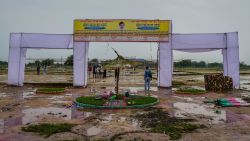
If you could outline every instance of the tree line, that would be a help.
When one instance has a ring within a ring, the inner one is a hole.
[[[214,67],[218,68],[222,68],[223,66],[223,64],[221,63],[216,62],[210,63],[208,63],[204,61],[192,61],[189,59],[185,59],[187,60],[183,60],[176,62],[174,62],[174,67],[195,67],[202,68],[209,67],[216,68]]]
[[[210,63],[208,63],[204,61],[192,61],[189,59],[184,59],[186,60],[177,61],[179,62],[174,62],[174,67],[189,67],[204,68],[223,68],[223,63],[214,62]],[[240,63],[240,68],[250,68],[250,65],[245,64],[247,63],[241,62]]]
[[[204,61],[193,61],[189,59],[187,59],[183,60],[174,62],[174,67],[181,67],[183,68],[188,67],[205,68],[223,68],[223,63],[214,62],[210,63],[208,63]],[[41,61],[37,60],[35,62],[31,62],[25,65],[30,66],[38,66],[36,65],[45,66],[43,65],[50,66],[64,65],[67,66],[73,66],[73,55],[69,55],[64,63],[65,64],[55,64],[54,61],[55,63],[54,59],[48,59],[50,58]],[[240,62],[240,68],[242,69],[246,68],[250,68],[250,65],[247,64],[243,62]],[[8,63],[7,61],[0,61],[0,64],[1,68],[6,67],[7,67]],[[97,63],[99,62],[98,59],[94,58],[96,59],[89,60],[89,63]],[[103,63],[105,63],[104,61]]]

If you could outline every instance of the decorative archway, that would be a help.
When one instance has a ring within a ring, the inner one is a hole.
[[[121,32],[114,34],[115,36],[108,34],[100,34],[103,36],[99,36],[94,34],[90,36],[86,33],[62,34],[50,34],[28,33],[11,33],[10,37],[8,75],[8,84],[10,85],[23,86],[25,65],[26,52],[28,48],[37,49],[73,49],[74,58],[73,75],[73,86],[87,86],[87,77],[88,51],[90,42],[102,42],[106,41],[111,42],[159,42],[159,50],[158,79],[158,87],[172,87],[173,59],[173,50],[177,50],[189,52],[205,52],[215,50],[222,50],[224,75],[229,76],[233,78],[233,87],[238,88],[240,84],[239,69],[239,55],[238,32],[226,33],[191,34],[172,34],[171,21],[159,23],[159,25],[163,24],[163,27],[167,23],[169,27],[164,31],[164,34],[157,35],[160,33],[153,34],[149,32],[151,34],[133,34],[133,30],[131,33]],[[127,20],[110,20],[120,24],[121,22]],[[158,21],[160,20],[150,20],[148,25],[152,22]],[[154,27],[149,25],[146,29]],[[138,20],[128,20],[135,22]],[[144,22],[142,19],[138,21]],[[100,28],[99,26],[94,28]],[[122,35],[126,33],[126,36]]]

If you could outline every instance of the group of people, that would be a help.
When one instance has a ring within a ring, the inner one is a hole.
[[[92,70],[93,78],[106,78],[107,70],[102,68],[103,67],[99,66],[94,65],[94,66],[91,67],[91,65],[88,69],[90,75],[90,73]],[[152,78],[152,73],[149,67],[148,66],[145,68],[144,75],[144,87],[145,91],[149,91],[150,89],[151,82]],[[115,78],[116,76],[118,72],[115,71]]]
[[[99,66],[94,65],[94,66],[91,67],[91,65],[88,69],[88,71],[91,72],[91,70],[93,74],[93,78],[101,78],[105,79],[107,75],[107,71],[104,67],[104,70],[101,66],[97,65]]]
[[[103,67],[99,66],[94,65],[94,66],[91,67],[91,65],[88,69],[90,75],[91,70],[93,74],[93,78],[101,78],[105,79],[107,75],[107,70],[102,68]],[[147,66],[144,72],[144,87],[145,91],[149,91],[150,90],[150,86],[152,78],[152,73],[148,66]],[[43,67],[43,75],[46,75],[47,73],[47,67],[45,64]],[[41,67],[40,65],[37,65],[37,75],[40,75],[40,71]],[[115,75],[117,75],[116,73]]]
[[[88,68],[88,69],[90,75],[91,70],[93,74],[93,78],[106,78],[107,70],[102,68],[101,66],[94,66],[96,65],[93,66]],[[147,66],[144,72],[144,87],[145,91],[149,91],[150,89],[151,82],[152,78],[152,73],[149,67]],[[120,71],[115,71],[115,78],[117,74],[118,75],[119,75],[118,72]]]
[[[44,65],[43,68],[43,75],[46,75],[47,73],[47,65]],[[35,71],[37,71],[37,75],[40,75],[40,71],[41,67],[39,63],[37,66],[37,70]]]

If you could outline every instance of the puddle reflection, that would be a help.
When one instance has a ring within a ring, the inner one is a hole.
[[[240,83],[240,88],[246,90],[250,90],[250,80],[241,80]]]
[[[22,119],[22,123],[25,124],[29,124],[38,120],[44,117],[49,115],[59,117],[57,118],[62,118],[68,120],[72,119],[71,118],[72,111],[70,110],[72,109],[59,108],[51,107],[47,107],[49,108],[31,108],[23,110],[22,112],[24,115]]]
[[[137,93],[139,91],[144,91],[144,87],[119,87],[119,90],[121,90],[125,92],[126,91],[128,91],[132,93]],[[110,90],[115,91],[115,87],[102,87],[102,89],[106,89],[107,91]],[[153,91],[158,91],[158,87],[150,87],[150,90]],[[95,88],[90,88],[90,92],[95,93],[93,92],[97,92],[99,91]]]
[[[102,121],[100,122],[104,123],[108,123],[112,121],[113,119],[113,115],[115,114],[111,114],[107,116],[104,116]]]
[[[3,98],[7,96],[7,94],[5,93],[0,93],[0,98]]]
[[[3,133],[4,131],[4,119],[0,119],[0,133]]]
[[[99,134],[102,130],[102,129],[95,126],[93,126],[87,129],[87,136],[93,136]]]
[[[174,114],[175,117],[188,117],[189,115],[202,116],[207,116],[205,117],[209,118],[209,122],[214,123],[212,124],[222,123],[226,121],[226,111],[222,110],[217,111],[217,112],[210,107],[205,105],[196,104],[194,103],[189,103],[177,102],[173,104],[173,107],[177,109]]]
[[[23,95],[23,99],[31,98],[38,97],[36,96],[34,91],[30,91],[28,92],[23,92],[22,97]]]
[[[15,117],[17,118],[12,118],[0,119],[0,133],[4,133],[6,128],[13,126],[20,125],[22,125],[22,117]]]

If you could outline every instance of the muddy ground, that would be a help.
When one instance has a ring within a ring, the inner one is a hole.
[[[114,79],[110,77],[106,79],[89,79],[90,83],[87,88],[78,88],[68,87],[65,93],[57,95],[37,94],[35,92],[39,85],[35,85],[27,84],[22,87],[14,87],[8,86],[3,83],[0,86],[0,141],[26,141],[30,140],[37,141],[43,141],[84,140],[109,140],[116,135],[121,134],[114,140],[140,140],[165,141],[170,140],[168,135],[158,133],[144,132],[148,130],[140,126],[140,122],[133,116],[147,112],[147,109],[115,109],[111,110],[89,109],[78,108],[71,104],[76,97],[87,95],[95,95],[107,90],[114,90]],[[249,107],[232,107],[226,108],[222,107],[218,107],[213,104],[205,103],[202,101],[214,100],[219,98],[232,97],[245,97],[250,96],[249,90],[250,75],[241,76],[243,89],[222,93],[217,93],[211,92],[197,96],[183,95],[179,95],[174,92],[175,88],[169,89],[155,87],[157,80],[153,80],[150,95],[160,98],[160,103],[152,108],[155,109],[160,109],[168,112],[170,116],[179,118],[190,119],[195,119],[197,123],[205,125],[207,128],[196,130],[190,133],[184,133],[179,141],[213,141],[217,140],[224,141],[250,141],[250,111]],[[47,138],[41,135],[35,133],[23,132],[20,128],[29,125],[39,123],[71,123],[77,125],[69,132],[55,134]],[[128,91],[141,95],[145,95],[143,88],[143,80],[141,75],[122,76],[120,91]],[[204,88],[203,76],[199,75],[192,75],[175,75],[173,80],[182,82],[186,85]],[[50,75],[44,76],[31,76],[26,76],[26,81],[37,82],[41,80],[53,81],[54,80],[71,82],[72,76],[56,75],[50,78]],[[5,76],[0,76],[1,82],[4,82]]]

